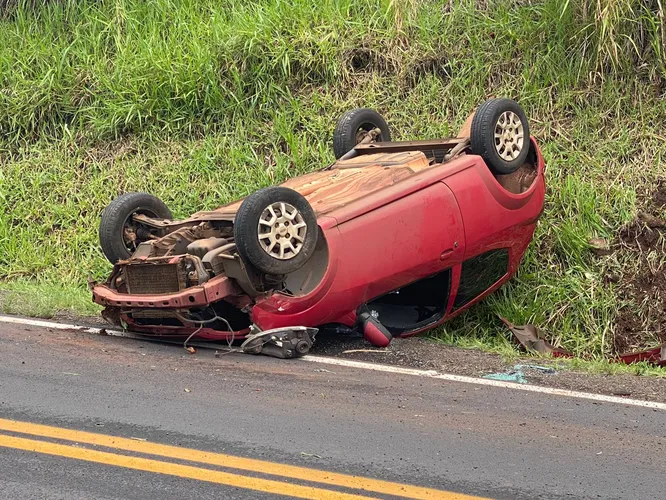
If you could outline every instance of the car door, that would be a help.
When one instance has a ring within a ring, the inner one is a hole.
[[[354,301],[357,305],[425,278],[432,276],[461,262],[464,252],[464,234],[461,214],[455,197],[449,187],[438,181],[403,197],[398,197],[393,201],[338,226],[342,247],[340,252],[337,282],[339,290],[345,290],[351,308]]]

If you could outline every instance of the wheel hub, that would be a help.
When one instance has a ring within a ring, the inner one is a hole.
[[[518,115],[511,111],[506,111],[501,114],[496,123],[494,136],[496,151],[503,160],[510,161],[518,157],[523,149],[524,141],[524,135],[523,124]]]
[[[301,213],[293,205],[283,202],[277,202],[268,206],[261,214],[258,226],[258,240],[263,250],[272,257],[281,260],[291,259],[301,252],[307,229],[307,225]]]
[[[132,254],[137,250],[138,246],[142,241],[146,241],[152,237],[150,230],[143,227],[133,221],[133,216],[136,214],[146,215],[154,218],[158,216],[155,213],[146,209],[142,208],[137,210],[128,216],[125,221],[122,228],[122,238],[126,249]]]

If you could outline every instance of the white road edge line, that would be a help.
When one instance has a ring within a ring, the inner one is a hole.
[[[345,359],[311,355],[307,355],[299,360],[310,362],[361,369],[441,380],[524,391],[611,403],[663,410],[666,410],[666,404],[627,398],[560,389],[534,385],[499,381],[474,377],[443,373],[433,370],[423,370],[357,361]],[[0,322],[64,330],[76,330],[92,334],[99,334],[102,328],[91,327],[11,316],[0,315]],[[103,328],[108,334],[114,335],[124,335],[122,331]]]
[[[532,392],[612,403],[664,410],[666,410],[666,404],[641,400],[561,389],[534,385],[500,381],[474,377],[443,373],[432,370],[423,370],[400,367],[336,358],[309,355],[300,359],[307,361],[337,366],[343,366],[376,371],[429,378],[448,381],[511,389]]]

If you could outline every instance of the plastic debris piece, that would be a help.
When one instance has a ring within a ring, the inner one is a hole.
[[[666,366],[666,343],[658,347],[642,351],[633,352],[620,354],[617,360],[626,364],[630,364],[644,361],[660,366]]]
[[[556,372],[555,368],[550,367],[537,365],[527,364],[519,364],[514,366],[514,370],[520,371],[525,370],[531,370],[538,371],[545,374],[555,374]]]
[[[550,354],[555,357],[573,357],[572,353],[563,349],[554,347],[546,340],[542,331],[535,326],[530,324],[519,326],[514,325],[504,318],[500,316],[501,320],[511,331],[516,339],[527,351],[536,352],[543,354]]]
[[[482,378],[486,379],[517,383],[524,384],[528,383],[528,381],[525,377],[522,371],[511,371],[507,373],[495,373],[482,376]]]
[[[550,367],[527,364],[517,364],[510,371],[503,373],[495,373],[482,376],[482,378],[524,384],[528,383],[526,376],[525,378],[524,370],[533,370],[548,374],[555,374],[556,370]]]

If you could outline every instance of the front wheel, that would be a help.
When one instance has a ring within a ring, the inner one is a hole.
[[[529,124],[525,112],[518,103],[510,99],[501,98],[487,100],[478,108],[473,117],[471,127],[471,148],[473,153],[481,156],[494,174],[509,174],[517,170],[526,160],[529,152],[530,144]]]
[[[318,237],[318,228],[315,214],[309,203],[300,193],[286,187],[278,186],[261,189],[249,196],[243,201],[236,214],[234,224],[234,234],[236,246],[241,258],[259,271],[273,275],[283,275],[291,273],[304,265],[314,252]]]
[[[168,207],[158,198],[148,193],[136,192],[122,194],[114,199],[105,209],[101,217],[99,232],[100,245],[104,254],[113,265],[120,260],[128,259],[134,252],[142,240],[142,230],[149,231],[145,228],[141,227],[134,222],[132,218],[133,214],[141,214],[153,218],[173,219],[172,214]]]

